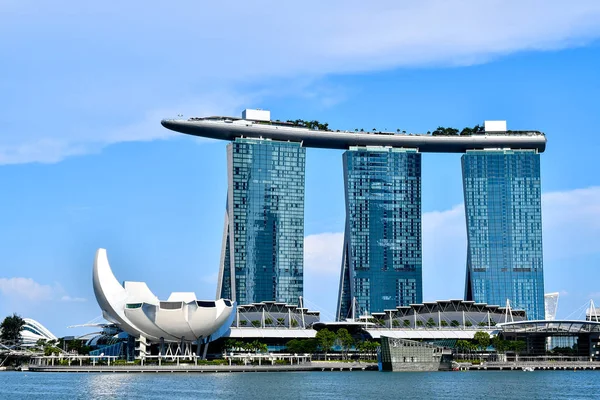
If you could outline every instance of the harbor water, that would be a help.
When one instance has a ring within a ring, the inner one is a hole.
[[[0,399],[167,399],[171,400],[186,399],[341,399],[518,399],[596,399],[600,397],[600,374],[595,371],[472,371],[466,372],[403,373],[359,372],[232,373],[159,374],[143,373],[128,374],[124,373],[56,373],[0,372]]]

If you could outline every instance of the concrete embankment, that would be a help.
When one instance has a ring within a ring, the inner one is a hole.
[[[160,366],[152,365],[136,365],[96,366],[45,366],[33,365],[29,366],[29,371],[34,372],[60,372],[83,373],[207,373],[230,372],[279,372],[302,371],[370,371],[377,370],[377,365],[370,363],[349,363],[327,362],[313,362],[293,365],[192,365],[164,365]]]
[[[550,370],[600,370],[600,362],[530,362],[508,363],[497,363],[486,363],[479,365],[472,365],[468,367],[468,370],[508,371],[512,370],[521,371]]]

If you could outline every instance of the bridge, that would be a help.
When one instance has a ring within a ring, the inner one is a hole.
[[[34,357],[38,356],[43,356],[45,352],[29,347],[24,347],[21,342],[7,341],[0,341],[0,367],[3,367],[7,360],[11,359],[15,359],[23,361],[27,361]]]

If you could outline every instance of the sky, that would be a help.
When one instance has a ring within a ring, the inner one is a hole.
[[[429,131],[440,125],[460,128],[495,119],[507,120],[508,129],[533,129],[545,132],[549,143],[542,157],[542,186],[545,292],[560,292],[558,317],[581,318],[585,303],[592,299],[600,304],[600,179],[597,158],[600,153],[600,2],[593,0],[570,2],[548,0],[376,1],[233,2],[103,2],[0,0],[0,37],[10,40],[0,40],[0,318],[14,312],[39,321],[60,337],[91,331],[67,326],[86,323],[101,316],[91,287],[93,259],[97,248],[105,248],[118,280],[143,281],[161,298],[173,291],[194,291],[199,298],[214,299],[225,209],[226,183],[226,143],[174,133],[160,126],[161,118],[218,115],[240,116],[244,107],[269,109],[274,119],[316,119],[338,129]],[[459,154],[424,154],[422,184],[424,301],[464,297],[466,238]],[[321,311],[323,320],[334,319],[345,219],[341,150],[307,149],[305,223],[305,305]]]

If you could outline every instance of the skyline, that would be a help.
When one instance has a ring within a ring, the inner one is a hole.
[[[195,291],[199,298],[214,298],[223,230],[223,207],[227,185],[225,144],[172,133],[160,126],[160,119],[177,116],[239,115],[244,108],[270,108],[274,119],[317,119],[339,129],[371,128],[425,132],[440,125],[461,128],[492,119],[507,120],[509,129],[535,129],[547,133],[548,149],[541,155],[543,236],[546,292],[562,292],[557,317],[567,317],[591,297],[600,301],[597,267],[600,263],[600,181],[594,161],[600,147],[597,93],[600,89],[600,5],[592,1],[574,5],[507,2],[499,13],[490,13],[490,5],[465,2],[440,19],[432,17],[432,1],[407,9],[390,3],[367,11],[358,2],[289,9],[287,5],[264,5],[275,15],[295,15],[284,20],[254,14],[240,19],[243,10],[208,9],[183,3],[178,8],[130,3],[116,9],[65,1],[49,6],[23,2],[4,2],[0,33],[14,39],[0,44],[1,54],[12,56],[4,62],[0,85],[6,95],[0,101],[0,215],[0,313],[35,318],[59,336],[78,333],[65,326],[87,322],[100,314],[91,289],[91,267],[96,249],[107,248],[115,274],[125,280],[145,281],[162,297],[173,291]],[[466,253],[466,233],[459,154],[422,154],[423,277],[424,301],[463,297]],[[343,243],[344,217],[342,151],[307,149],[305,212],[305,299],[323,308],[323,320],[334,314]],[[481,30],[480,20],[514,27],[510,30]],[[318,28],[315,34],[296,29],[310,17]],[[169,58],[167,54],[189,54],[186,64]],[[365,27],[357,32],[335,31],[343,25]],[[179,276],[163,273],[167,266],[182,268]],[[222,37],[210,36],[218,27],[228,26]],[[259,49],[269,45],[269,58]],[[268,36],[275,26],[281,34]]]

